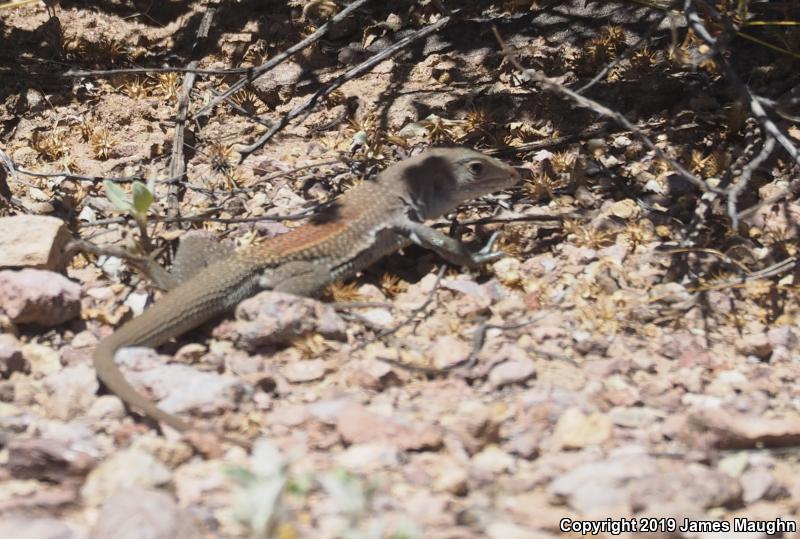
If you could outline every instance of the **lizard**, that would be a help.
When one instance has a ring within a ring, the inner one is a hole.
[[[131,409],[180,431],[192,430],[192,423],[161,409],[132,386],[114,361],[115,352],[122,347],[135,346],[157,347],[165,342],[228,312],[242,300],[266,289],[304,296],[317,296],[329,283],[350,277],[386,255],[413,243],[433,251],[449,262],[473,268],[500,259],[505,253],[492,250],[497,231],[478,252],[472,252],[461,242],[423,223],[441,216],[465,202],[509,187],[518,181],[520,176],[516,169],[494,158],[467,148],[435,148],[390,166],[371,181],[365,180],[328,204],[305,224],[286,233],[238,250],[213,243],[205,246],[207,240],[181,241],[172,273],[155,263],[148,271],[155,282],[167,291],[163,298],[98,343],[93,358],[97,376],[107,389],[118,397]]]

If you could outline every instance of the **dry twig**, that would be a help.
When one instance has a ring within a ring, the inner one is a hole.
[[[659,158],[670,165],[675,172],[704,192],[716,192],[722,194],[719,190],[711,186],[693,174],[679,163],[670,157],[647,136],[642,129],[632,123],[622,114],[603,105],[598,102],[581,95],[537,71],[525,68],[519,61],[513,51],[509,48],[501,37],[497,28],[493,26],[493,31],[504,55],[518,70],[526,74],[532,80],[540,84],[546,89],[565,96],[581,107],[591,110],[616,122],[636,136]]]
[[[715,60],[720,67],[723,73],[743,100],[748,103],[753,115],[759,123],[765,135],[773,137],[786,151],[794,161],[800,164],[800,152],[789,139],[768,116],[759,99],[755,96],[747,85],[742,82],[722,52],[722,45],[726,43],[736,34],[736,30],[729,21],[720,14],[713,6],[702,0],[686,0],[685,7],[687,14],[687,19],[694,31],[700,35],[712,49]],[[691,15],[695,12],[694,5],[695,1],[719,24],[726,28],[726,32],[717,38],[712,37],[699,17]]]
[[[175,135],[173,143],[169,171],[170,177],[183,176],[186,168],[183,151],[185,136],[185,129],[190,95],[196,79],[196,73],[188,72],[184,78],[179,99],[178,113],[175,124]],[[197,54],[207,39],[211,25],[219,0],[214,0],[207,5],[197,32],[196,39],[192,47],[192,56]],[[180,212],[179,206],[180,184],[176,182],[170,185],[167,198],[167,216],[173,218],[178,217]],[[192,69],[197,67],[199,59],[192,59],[187,67]]]
[[[343,20],[355,10],[366,4],[369,0],[355,0],[344,9],[310,35],[285,51],[260,66],[250,69],[248,73],[224,92],[194,114],[195,118],[208,112],[214,107],[252,82],[264,75],[276,66],[300,51],[322,38],[332,26]]]
[[[273,125],[271,129],[251,144],[238,149],[242,160],[262,146],[287,125],[291,120],[312,109],[320,100],[334,91],[346,82],[355,78],[364,73],[382,61],[393,56],[411,43],[440,29],[450,21],[451,17],[447,16],[428,26],[407,36],[391,46],[377,53],[333,80],[330,84],[314,93],[306,102],[296,107],[283,116],[280,120]]]

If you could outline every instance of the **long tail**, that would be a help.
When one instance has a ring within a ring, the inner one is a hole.
[[[200,275],[169,293],[145,312],[127,323],[98,344],[93,359],[97,375],[106,387],[136,411],[181,431],[191,428],[191,424],[161,409],[134,388],[126,379],[114,361],[114,355],[119,348],[130,346],[142,346],[155,347],[224,313],[245,296],[252,294],[255,283],[250,285],[237,278],[236,272],[231,272],[222,279],[216,271],[214,275]]]

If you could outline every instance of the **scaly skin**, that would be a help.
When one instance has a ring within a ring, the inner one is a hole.
[[[459,242],[421,224],[425,220],[438,217],[468,200],[506,188],[520,179],[515,169],[495,159],[469,149],[452,148],[431,150],[391,166],[372,181],[366,181],[343,195],[304,225],[285,234],[212,262],[166,294],[164,298],[99,343],[94,356],[94,363],[98,376],[105,386],[136,411],[181,431],[191,429],[191,424],[162,410],[130,385],[113,360],[116,350],[129,346],[157,346],[227,312],[244,299],[266,289],[308,296],[316,295],[328,284],[355,274],[385,255],[413,242],[434,250],[453,263],[476,266],[499,258],[503,253],[489,253],[488,248],[472,254]]]

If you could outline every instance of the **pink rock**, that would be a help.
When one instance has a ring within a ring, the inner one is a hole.
[[[269,414],[268,424],[273,425],[280,425],[286,427],[297,427],[303,424],[308,419],[308,414],[305,406],[297,405],[288,405],[277,408]]]
[[[338,399],[326,400],[319,401],[308,406],[308,412],[310,416],[324,424],[332,426],[336,424],[343,413],[353,405],[350,400],[343,398]]]
[[[705,343],[698,337],[686,330],[680,330],[664,334],[661,340],[661,353],[665,356],[672,359],[677,359],[684,353],[690,351],[694,353],[704,352],[706,349]]]
[[[539,456],[542,439],[541,433],[537,432],[522,432],[513,436],[504,446],[510,453],[526,459],[534,459]]]
[[[582,464],[556,477],[549,486],[549,494],[558,502],[562,503],[582,514],[600,514],[604,511],[626,509],[629,514],[633,502],[630,490],[632,486],[657,472],[658,466],[656,459],[644,454],[610,456],[604,460]]]
[[[762,468],[758,468],[745,471],[739,479],[743,492],[743,499],[746,504],[750,504],[762,499],[769,500],[773,500],[784,497],[788,495],[786,488],[777,481],[775,476],[767,470]]]
[[[472,298],[484,308],[488,307],[492,303],[493,297],[493,290],[477,283],[475,281],[464,279],[449,279],[442,281],[442,288],[444,288],[459,292]]]
[[[591,445],[601,444],[607,441],[612,435],[613,425],[608,417],[600,413],[585,415],[577,408],[568,408],[558,419],[552,439],[552,444],[556,447],[567,449],[579,449]]]
[[[65,420],[72,419],[85,413],[96,398],[98,383],[95,371],[86,364],[80,364],[73,366],[69,366],[47,376],[44,380],[44,384],[48,392],[47,398],[42,400],[44,407],[47,411],[49,417]]]
[[[214,331],[214,337],[233,340],[246,349],[253,350],[261,347],[285,343],[309,333],[318,333],[327,339],[346,340],[346,324],[331,306],[312,299],[277,292],[267,291],[241,302],[236,309],[236,321],[220,324]]]
[[[459,403],[458,414],[451,427],[452,432],[456,435],[468,454],[472,455],[480,451],[488,445],[497,443],[499,439],[500,423],[493,415],[489,407],[480,401],[474,400],[467,400]]]
[[[503,345],[497,356],[505,356],[507,359],[493,367],[489,373],[489,382],[495,387],[524,382],[536,374],[536,367],[534,361],[529,357],[525,351],[514,345]]]
[[[762,333],[745,335],[736,341],[736,345],[737,351],[748,356],[754,356],[760,359],[768,359],[772,352],[772,346],[766,334]]]
[[[399,377],[392,367],[387,362],[374,359],[362,360],[355,365],[355,371],[347,378],[353,383],[366,389],[380,391],[391,385],[399,384]]]
[[[296,383],[302,383],[317,380],[323,378],[326,372],[326,362],[321,359],[313,359],[304,361],[296,361],[289,363],[281,368],[281,372],[289,382]]]
[[[23,357],[21,345],[19,341],[12,334],[0,334],[0,376],[6,378],[14,372],[21,372],[27,369],[26,363]]]
[[[217,413],[221,410],[233,408],[251,389],[243,380],[210,372],[205,372],[193,367],[180,364],[165,364],[153,349],[140,347],[121,349],[115,356],[117,362],[123,370],[131,383],[146,394],[152,394],[156,400],[164,399],[158,405],[165,410],[174,413],[197,410],[205,414]]]
[[[45,270],[25,269],[20,271],[6,270],[0,272],[0,307],[16,325],[33,323],[49,327],[59,325],[78,316],[80,312],[81,287],[62,275]]]
[[[800,218],[800,204],[793,201],[776,204],[765,205],[761,207],[753,214],[744,219],[742,222],[750,227],[755,227],[761,230],[768,230],[779,231],[782,238],[789,241],[797,236],[796,224]]]
[[[797,333],[790,325],[783,326],[770,329],[767,333],[769,342],[772,347],[784,347],[790,349],[792,349],[797,346],[799,341]]]
[[[630,495],[636,509],[647,509],[656,510],[671,503],[683,502],[690,506],[705,509],[716,507],[736,507],[742,504],[742,490],[737,480],[725,473],[702,466],[686,466],[682,463],[675,463],[672,468],[640,479],[631,484]]]
[[[40,539],[86,539],[87,536],[72,529],[65,523],[59,520],[47,517],[15,516],[10,515],[0,520],[0,537],[9,538]]]
[[[0,268],[33,268],[57,271],[64,269],[66,262],[63,248],[70,239],[70,234],[63,220],[51,216],[19,215],[7,217],[0,217]]]
[[[784,447],[793,447],[800,444],[800,417],[796,414],[791,414],[786,417],[767,418],[749,414],[744,414],[722,408],[710,407],[693,411],[691,415],[691,425],[693,429],[709,432],[713,435],[717,448],[730,449]]]
[[[8,461],[5,465],[12,477],[19,479],[34,479],[59,483],[68,479],[84,477],[96,465],[96,458],[90,454],[79,449],[80,444],[71,445],[58,440],[43,438],[30,439],[14,438],[8,443]]]
[[[193,539],[201,536],[188,513],[178,507],[174,499],[165,492],[152,489],[132,488],[117,492],[104,502],[92,533],[92,539],[103,539],[115,537],[136,537],[144,539]]]
[[[437,338],[428,354],[432,357],[434,368],[441,369],[448,369],[465,362],[469,357],[472,351],[472,347],[461,339],[453,335],[444,335]]]
[[[376,442],[388,443],[404,450],[437,450],[443,445],[443,433],[440,427],[430,424],[417,424],[411,425],[398,420],[379,416],[359,405],[350,405],[340,413],[336,426],[343,441],[348,444],[358,444]]]
[[[550,253],[544,255],[534,256],[525,260],[522,265],[522,272],[533,277],[541,277],[552,272],[559,265]]]

